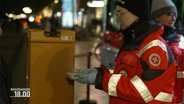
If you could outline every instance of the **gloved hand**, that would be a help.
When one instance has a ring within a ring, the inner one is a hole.
[[[97,73],[98,72],[97,69],[93,68],[89,68],[87,69],[83,69],[85,70],[80,73],[76,74],[75,75],[74,80],[84,84],[95,84],[95,81]]]

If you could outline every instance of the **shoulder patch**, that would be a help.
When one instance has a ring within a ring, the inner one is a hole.
[[[161,59],[159,55],[154,53],[150,55],[149,58],[149,63],[154,66],[159,66],[161,62]]]

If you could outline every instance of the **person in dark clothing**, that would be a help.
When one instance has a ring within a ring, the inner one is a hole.
[[[10,87],[11,83],[10,85],[11,82],[9,76],[8,77],[9,73],[8,75],[9,68],[6,62],[2,56],[1,54],[0,56],[0,104],[11,104],[11,100],[10,95],[11,92],[10,91],[11,85]],[[2,26],[5,21],[6,21],[7,17],[6,18],[5,14],[0,11],[0,36],[1,34],[2,36],[3,32]]]

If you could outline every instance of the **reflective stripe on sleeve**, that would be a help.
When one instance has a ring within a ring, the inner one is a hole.
[[[137,76],[136,76],[132,78],[131,81],[131,82],[139,93],[144,100],[146,104],[147,103],[153,100],[157,100],[163,102],[172,102],[173,96],[173,94],[169,94],[164,92],[160,92],[154,99],[151,93],[147,87],[141,79]],[[119,81],[122,75],[120,74],[113,74],[109,80],[108,87],[108,91],[109,95],[117,97],[117,92],[116,88]]]
[[[140,94],[146,103],[152,100],[153,100],[153,98],[150,92],[142,80],[137,76],[136,76],[132,78],[131,81],[131,82]]]
[[[162,92],[161,92],[155,97],[155,101],[156,100],[164,102],[172,102],[173,94],[169,94]]]
[[[113,74],[110,78],[108,85],[108,91],[109,95],[113,96],[117,96],[117,91],[116,90],[117,82],[118,84],[120,77],[121,79],[121,74]]]
[[[180,71],[178,72],[177,73],[177,78],[184,78],[184,71]]]
[[[165,45],[162,41],[158,40],[154,40],[149,43],[137,53],[138,58],[139,57],[147,50],[155,46],[159,46],[160,47],[166,52],[167,52],[167,49]]]
[[[182,49],[184,49],[184,38],[181,34],[180,41],[178,47]]]

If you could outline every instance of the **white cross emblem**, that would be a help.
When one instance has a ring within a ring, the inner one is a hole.
[[[160,60],[161,62],[160,56],[157,54],[151,54],[149,57],[149,61],[153,66],[157,66],[160,65]]]

